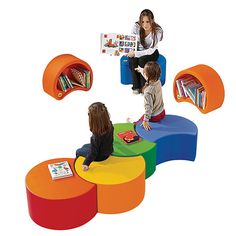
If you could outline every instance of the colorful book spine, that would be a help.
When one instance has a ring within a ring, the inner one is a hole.
[[[90,88],[91,84],[90,83],[90,71],[86,70],[84,70],[85,74],[85,76],[86,80],[85,78],[86,88]]]
[[[67,75],[62,75],[63,78],[69,88],[73,88],[73,86],[70,80]]]
[[[63,77],[61,75],[59,78],[59,82],[63,91],[66,92],[67,88],[66,82],[65,82]]]

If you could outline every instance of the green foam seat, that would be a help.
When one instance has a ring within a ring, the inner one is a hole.
[[[135,131],[134,126],[134,124],[130,123],[121,123],[117,124],[114,124],[114,141],[113,145],[114,151],[112,155],[114,156],[125,157],[129,157],[140,155],[144,157],[146,168],[146,178],[150,177],[155,171],[156,169],[156,144],[147,140],[143,139],[141,141],[131,144],[127,144],[120,139],[117,135],[118,133],[123,132],[128,130],[132,130]]]

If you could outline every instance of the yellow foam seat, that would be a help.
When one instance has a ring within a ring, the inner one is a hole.
[[[100,162],[92,162],[88,171],[84,172],[81,167],[85,157],[80,157],[76,160],[75,165],[75,169],[78,175],[82,178],[88,181],[97,185],[97,200],[98,212],[103,213],[111,214],[124,212],[132,209],[139,205],[142,201],[144,197],[145,191],[145,162],[142,156],[135,156],[126,158],[122,157],[110,156],[107,160]]]

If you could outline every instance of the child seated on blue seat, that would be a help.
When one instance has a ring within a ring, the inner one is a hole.
[[[145,85],[143,89],[144,97],[144,109],[145,111],[141,118],[137,121],[133,123],[137,124],[140,121],[142,121],[141,127],[142,125],[146,131],[151,129],[149,122],[158,122],[165,117],[165,112],[162,93],[162,88],[160,80],[161,71],[160,67],[156,62],[152,61],[146,63],[143,69],[140,67],[136,68],[136,72],[137,71],[142,74],[146,81]]]

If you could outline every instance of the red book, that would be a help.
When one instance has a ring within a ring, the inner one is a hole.
[[[127,144],[130,144],[138,142],[142,140],[142,139],[135,131],[131,130],[126,130],[128,131],[121,132],[117,134],[120,139]]]

